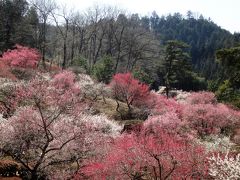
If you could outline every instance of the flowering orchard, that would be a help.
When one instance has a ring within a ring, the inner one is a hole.
[[[22,178],[31,179],[139,179],[205,179],[217,178],[222,179],[232,178],[239,179],[239,155],[235,146],[239,145],[239,134],[235,133],[239,131],[240,121],[240,112],[218,102],[213,93],[206,92],[190,93],[180,101],[170,99],[149,90],[148,86],[135,79],[130,73],[116,74],[109,85],[95,83],[88,75],[76,75],[70,71],[62,71],[58,73],[46,74],[34,69],[36,75],[28,80],[11,79],[8,75],[1,79],[0,92],[0,154],[11,158],[24,167],[25,173],[21,174]],[[129,114],[128,118],[135,118],[130,114],[145,111],[148,118],[131,131],[124,132],[123,124],[109,118],[104,112],[100,113],[95,107],[93,103],[108,103],[109,101],[99,101],[100,98],[111,99],[115,104],[117,113],[123,113],[118,104],[125,105]],[[213,136],[217,139],[228,139],[227,154],[219,148],[208,148],[207,144],[216,144],[221,147],[220,142],[215,142]],[[23,69],[36,68],[37,61],[24,63],[24,61],[18,65]],[[4,57],[4,65],[10,69],[17,63]],[[15,53],[15,49],[10,52]],[[231,167],[231,171],[227,170]]]

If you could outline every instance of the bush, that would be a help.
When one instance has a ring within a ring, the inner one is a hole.
[[[135,68],[132,73],[133,73],[134,78],[138,79],[143,83],[145,83],[151,85],[153,82],[152,76],[151,78],[150,75],[143,70],[144,69],[139,68]]]
[[[204,161],[205,155],[204,151],[201,147],[190,144],[178,139],[175,137],[164,132],[161,128],[154,132],[149,129],[144,130],[137,134],[124,134],[114,141],[109,149],[102,158],[97,157],[93,158],[80,170],[75,179],[115,179],[179,179],[183,178],[188,179],[204,179],[207,175],[207,166]]]
[[[96,77],[98,81],[106,83],[109,83],[113,74],[113,62],[111,57],[107,56],[104,57],[98,62],[94,65],[93,73],[95,77]]]
[[[231,132],[236,123],[240,120],[240,116],[234,111],[227,107],[226,105],[220,104],[215,105],[211,104],[199,104],[191,105],[191,104],[185,106],[183,112],[182,117],[183,115],[183,120],[186,121],[191,129],[196,131],[199,136],[203,138],[204,136],[214,134],[222,134],[229,135]]]
[[[16,45],[16,48],[12,50],[8,50],[7,52],[3,53],[3,55],[0,59],[8,65],[12,67],[32,68],[36,68],[40,59],[40,54],[36,49],[25,47],[20,45]]]
[[[89,73],[89,67],[87,63],[87,59],[83,58],[85,57],[78,56],[74,58],[72,64],[71,63],[71,68],[74,72],[79,73]]]
[[[216,104],[217,102],[217,100],[214,94],[215,93],[209,92],[202,91],[202,92],[193,93],[189,96],[187,98],[187,102],[193,105],[198,104]]]
[[[146,105],[147,103],[152,115],[161,115],[167,112],[173,112],[177,114],[178,115],[180,115],[182,111],[183,106],[174,99],[170,98],[168,98],[165,96],[157,94],[157,93],[152,92],[151,91],[150,96],[147,100],[146,103]]]
[[[0,78],[6,78],[14,80],[16,80],[16,78],[12,72],[11,73],[11,68],[5,63],[2,61],[1,62],[1,57],[0,60]]]
[[[28,169],[31,179],[37,179],[44,175],[46,176],[45,179],[51,179],[55,177],[53,172],[57,172],[62,170],[73,174],[73,171],[76,171],[76,166],[71,166],[75,163],[79,163],[83,159],[105,149],[97,146],[104,144],[106,148],[107,142],[119,135],[122,127],[109,119],[103,115],[98,115],[94,116],[87,114],[86,107],[88,105],[82,103],[82,96],[80,88],[76,82],[76,77],[72,72],[64,71],[56,75],[51,79],[43,78],[34,79],[21,85],[16,93],[18,105],[14,114],[6,120],[0,116],[0,148],[5,154],[9,155]],[[68,177],[68,173],[62,173]]]

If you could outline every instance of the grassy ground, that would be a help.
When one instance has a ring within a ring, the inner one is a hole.
[[[137,114],[141,111],[137,108],[133,108],[132,110],[133,114],[131,118],[127,115],[128,111],[128,108],[126,104],[122,102],[119,102],[119,110],[121,113],[121,114],[116,110],[117,106],[117,102],[114,100],[110,98],[106,98],[105,101],[101,98],[98,98],[93,104],[93,108],[95,109],[96,113],[101,113],[105,114],[110,118],[115,120],[121,124],[136,124],[144,122],[138,118],[137,119]],[[122,113],[122,117],[121,116]],[[123,119],[121,118],[123,117]]]

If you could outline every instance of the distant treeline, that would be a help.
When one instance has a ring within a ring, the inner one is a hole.
[[[154,11],[151,16],[145,16],[141,17],[137,14],[129,14],[122,10],[111,7],[103,7],[95,6],[83,12],[74,12],[64,7],[60,7],[52,0],[33,0],[28,2],[25,0],[0,0],[0,54],[18,44],[38,48],[42,54],[42,60],[43,66],[47,60],[56,63],[65,68],[73,66],[90,74],[94,74],[104,81],[100,71],[109,71],[104,67],[108,62],[107,66],[112,68],[108,73],[113,74],[119,72],[132,72],[140,79],[152,85],[153,89],[166,84],[166,60],[168,55],[166,49],[169,40],[175,40],[183,42],[190,46],[183,51],[189,54],[188,62],[191,68],[187,68],[192,77],[185,79],[181,77],[181,81],[189,81],[190,85],[179,84],[180,79],[176,73],[173,83],[173,87],[189,90],[197,90],[206,88],[206,84],[207,80],[211,80],[218,79],[223,71],[223,67],[216,62],[215,54],[216,50],[233,47],[239,45],[240,39],[240,34],[236,33],[232,34],[228,31],[223,29],[210,20],[205,18],[201,15],[197,16],[189,10],[186,15],[178,13],[160,16]],[[104,61],[107,57],[108,61]]]

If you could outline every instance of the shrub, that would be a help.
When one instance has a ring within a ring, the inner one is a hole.
[[[240,119],[240,117],[237,113],[226,106],[227,105],[219,104],[215,105],[211,104],[197,104],[193,105],[189,104],[184,107],[184,109],[182,115],[183,120],[187,122],[191,129],[192,129],[196,131],[200,137],[205,137],[203,136],[214,134],[218,134],[223,133],[221,134],[229,135],[230,134],[232,129],[235,125]]]
[[[106,99],[104,98],[112,96],[111,95],[111,91],[110,88],[103,83],[97,83],[93,81],[89,75],[81,74],[79,74],[78,77],[78,81],[77,83],[80,88],[82,93],[84,97],[88,99],[88,100],[95,101],[100,97],[103,98],[104,102],[105,102]]]
[[[209,92],[202,91],[202,92],[193,93],[189,96],[187,98],[187,102],[193,105],[196,104],[216,104],[217,102],[217,100],[214,94],[215,93]]]
[[[96,77],[99,82],[108,83],[109,83],[113,74],[113,65],[114,65],[111,57],[107,56],[104,57],[98,62],[94,65],[94,68],[93,73],[95,77]]]
[[[71,68],[72,68],[74,72],[79,73],[90,73],[89,71],[89,67],[87,62],[88,60],[83,57],[79,56],[78,56],[74,58],[72,64]]]
[[[91,159],[86,166],[80,170],[75,179],[87,178],[94,179],[170,179],[179,179],[183,178],[190,179],[200,179],[207,176],[207,166],[204,162],[204,150],[200,147],[191,145],[183,141],[179,140],[173,136],[166,133],[160,129],[156,134],[150,131],[143,130],[140,134],[136,135],[134,133],[130,134],[124,134],[115,140],[110,149],[105,155],[103,159]]]
[[[10,79],[15,80],[16,78],[13,73],[12,73],[10,68],[7,64],[2,61],[1,62],[1,57],[0,60],[0,78],[6,78]]]
[[[204,146],[207,151],[212,152],[224,152],[224,153],[228,151],[235,145],[230,139],[230,137],[218,135],[213,135],[205,137],[204,141],[203,141],[200,139],[195,139],[198,143]]]
[[[54,76],[51,80],[48,76],[44,78],[43,76],[23,84],[17,89],[16,97],[16,101],[20,107],[16,111],[11,118],[0,120],[0,148],[6,154],[10,156],[27,168],[31,179],[37,179],[44,176],[46,179],[59,178],[54,172],[59,172],[67,178],[71,176],[77,168],[74,164],[78,164],[85,158],[104,151],[108,148],[108,143],[114,138],[120,135],[122,127],[109,119],[103,115],[96,115],[94,116],[87,114],[86,107],[88,105],[82,103],[82,95],[74,74],[68,71],[64,71]]]
[[[161,115],[151,116],[144,122],[144,127],[147,128],[148,128],[155,132],[156,131],[159,129],[162,129],[169,133],[176,135],[181,133],[181,128],[183,125],[183,123],[176,113],[169,111],[171,112],[167,112]]]
[[[16,94],[17,96],[17,101],[21,107],[17,109],[13,116],[6,121],[0,122],[0,147],[3,148],[4,152],[22,164],[30,172],[32,179],[36,179],[50,168],[57,164],[61,164],[63,162],[72,162],[74,158],[72,157],[77,144],[73,141],[84,142],[86,131],[92,128],[78,119],[84,108],[81,102],[81,95],[79,90],[73,82],[72,74],[68,72],[64,72],[64,74],[56,75],[52,81],[41,79],[35,79],[19,87]],[[79,152],[82,152],[83,148],[79,148]],[[78,156],[74,153],[74,157]],[[34,163],[29,164],[29,161]]]
[[[25,47],[20,45],[16,45],[16,48],[12,50],[9,50],[3,54],[2,58],[0,59],[8,65],[12,67],[32,68],[36,68],[40,59],[40,54],[36,49]]]
[[[180,115],[182,111],[183,106],[175,100],[170,98],[168,98],[162,95],[156,94],[158,93],[151,92],[150,96],[149,97],[146,101],[146,103],[151,111],[151,114],[154,115],[159,115],[163,114],[167,112],[174,112],[178,115]]]
[[[62,71],[62,72],[57,74],[53,77],[53,81],[52,79],[55,88],[59,89],[68,90],[69,88],[73,88],[75,85],[76,77],[74,73],[70,71]]]

